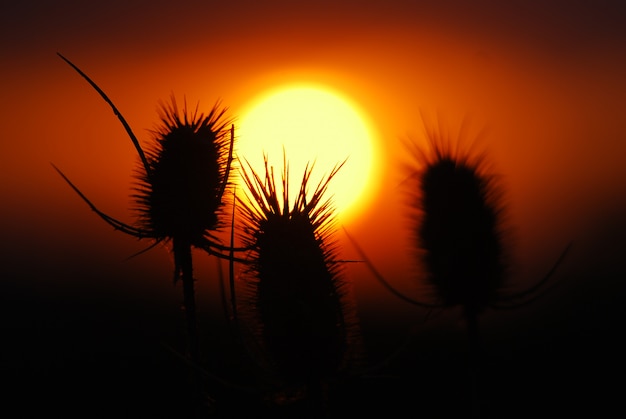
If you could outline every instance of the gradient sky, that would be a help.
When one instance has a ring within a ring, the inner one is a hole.
[[[234,116],[256,95],[283,82],[308,81],[327,84],[359,103],[378,131],[384,175],[375,203],[361,218],[346,225],[392,283],[410,294],[417,291],[407,269],[407,237],[398,185],[403,175],[397,170],[401,139],[421,134],[420,109],[431,115],[441,112],[454,132],[464,114],[471,114],[473,133],[488,125],[490,132],[484,143],[496,171],[503,177],[511,225],[515,230],[516,280],[523,283],[544,273],[568,240],[579,239],[585,246],[569,263],[580,263],[587,248],[613,248],[617,242],[607,242],[600,228],[623,233],[626,184],[626,48],[625,14],[619,1],[474,1],[272,1],[266,2],[244,1],[109,1],[2,2],[0,18],[2,112],[0,146],[0,225],[3,236],[4,280],[55,278],[55,285],[42,285],[45,290],[60,286],[61,281],[105,281],[133,288],[154,280],[169,293],[171,262],[165,249],[157,249],[124,263],[124,259],[146,245],[113,230],[88,210],[49,165],[55,162],[104,212],[131,223],[129,196],[136,154],[118,120],[97,94],[55,54],[60,51],[93,78],[117,105],[140,139],[147,139],[156,119],[156,105],[173,93],[208,107],[220,98]],[[376,306],[381,288],[364,269],[355,267],[350,271],[363,306]],[[213,262],[199,255],[198,279],[213,274]],[[347,243],[345,257],[357,257]],[[564,266],[565,271],[581,269],[577,264]]]

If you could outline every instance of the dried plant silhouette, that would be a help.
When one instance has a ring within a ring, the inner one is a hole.
[[[413,250],[424,281],[430,286],[431,300],[427,301],[409,297],[397,290],[379,273],[353,238],[349,237],[376,277],[388,290],[401,299],[415,305],[428,308],[461,308],[469,332],[470,368],[474,368],[481,347],[478,318],[486,309],[511,309],[528,304],[546,292],[551,277],[571,247],[569,243],[546,276],[528,289],[515,293],[508,292],[510,268],[510,253],[502,184],[499,177],[490,170],[486,153],[473,151],[471,146],[464,150],[461,143],[466,139],[468,120],[464,120],[457,138],[453,139],[441,122],[435,128],[425,123],[427,147],[422,146],[416,141],[406,141],[405,146],[411,159],[405,167],[409,174],[405,183],[408,192],[407,201],[412,227]],[[484,133],[480,133],[474,140],[475,144]]]
[[[249,193],[249,200],[241,199],[242,239],[246,247],[251,248],[249,261],[244,267],[242,278],[248,290],[242,298],[241,315],[253,332],[253,340],[258,343],[260,363],[271,372],[270,381],[275,380],[282,388],[282,397],[301,398],[306,400],[314,417],[323,417],[326,403],[328,381],[335,379],[357,359],[358,326],[353,307],[346,293],[342,262],[337,258],[338,248],[333,238],[334,226],[330,200],[322,200],[328,185],[342,165],[336,166],[328,176],[318,184],[312,194],[308,193],[312,166],[305,169],[298,194],[290,208],[288,192],[289,172],[286,160],[282,175],[282,192],[277,190],[273,169],[265,159],[265,177],[260,176],[251,169],[242,171],[242,176]]]
[[[100,211],[69,179],[59,168],[52,166],[98,216],[114,228],[139,239],[148,239],[154,242],[147,250],[160,243],[169,244],[174,260],[174,282],[182,281],[188,340],[188,355],[193,362],[200,363],[192,257],[192,248],[199,248],[213,255],[229,258],[233,249],[219,243],[216,234],[225,224],[221,221],[225,213],[225,196],[231,183],[230,176],[233,159],[234,127],[226,116],[227,109],[220,106],[219,101],[206,115],[198,111],[198,106],[190,112],[185,105],[180,111],[173,95],[169,104],[162,103],[159,112],[160,122],[153,131],[153,143],[144,151],[129,125],[109,98],[87,75],[65,57],[57,54],[85,79],[111,107],[123,125],[137,150],[141,163],[136,174],[135,192],[132,196],[138,220],[135,225],[126,224]]]
[[[438,301],[444,308],[461,306],[469,334],[470,378],[470,392],[476,393],[475,371],[480,348],[480,336],[478,326],[478,316],[487,306],[498,300],[498,294],[504,284],[508,266],[503,219],[503,209],[502,194],[496,177],[487,172],[484,153],[474,156],[455,149],[440,127],[439,131],[429,130],[426,135],[430,146],[429,153],[409,142],[409,147],[413,146],[412,154],[420,165],[413,172],[414,181],[409,196],[409,204],[414,216],[413,239],[428,282],[431,286]],[[472,415],[478,415],[477,394],[472,394]]]
[[[514,293],[508,291],[511,268],[511,252],[503,185],[500,178],[489,166],[486,152],[472,150],[472,144],[464,150],[461,143],[466,139],[469,121],[465,119],[455,140],[440,122],[436,129],[425,123],[427,147],[423,147],[413,140],[405,143],[414,161],[407,166],[409,173],[407,181],[408,205],[413,221],[413,237],[417,259],[421,261],[428,283],[433,287],[436,303],[444,307],[461,306],[468,317],[474,317],[488,308],[499,309],[516,308],[530,303],[545,291],[550,279],[570,249],[571,243],[567,245],[549,272],[534,285],[523,291]],[[475,137],[474,144],[484,135],[484,131]]]
[[[482,313],[486,309],[512,309],[531,303],[545,291],[551,278],[571,248],[571,243],[567,244],[556,262],[544,277],[528,289],[518,292],[509,292],[510,256],[506,210],[501,179],[490,170],[486,153],[473,151],[471,145],[465,149],[459,148],[466,137],[469,122],[465,119],[456,139],[452,139],[441,123],[434,129],[424,122],[427,147],[422,146],[418,141],[407,140],[404,145],[411,160],[404,164],[409,174],[404,183],[407,193],[406,203],[411,219],[415,258],[425,274],[425,279],[432,287],[432,300],[426,301],[409,297],[394,288],[374,266],[353,237],[347,235],[358,252],[375,276],[390,292],[409,303],[427,308],[440,308],[460,306],[473,315]],[[474,138],[473,143],[477,142],[485,133],[481,133]]]
[[[450,140],[438,132],[431,131],[427,134],[431,148],[429,153],[416,146],[412,151],[422,169],[416,169],[417,188],[411,188],[410,198],[415,220],[413,237],[425,269],[427,281],[431,284],[440,303],[445,307],[462,306],[468,319],[473,318],[492,302],[497,300],[497,294],[504,284],[507,266],[504,231],[501,224],[503,209],[500,187],[496,177],[489,175],[485,169],[484,155],[475,156],[454,150]]]

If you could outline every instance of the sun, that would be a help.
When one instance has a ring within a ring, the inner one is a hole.
[[[296,197],[307,164],[314,164],[310,184],[312,189],[339,164],[346,162],[330,183],[326,197],[331,199],[337,217],[343,222],[358,216],[368,205],[376,185],[375,181],[377,168],[375,135],[368,118],[352,101],[330,88],[313,85],[291,85],[274,89],[259,96],[244,108],[240,118],[237,137],[236,154],[244,166],[247,161],[257,174],[264,175],[264,155],[268,159],[270,166],[274,167],[277,185],[281,184],[280,178],[285,156],[289,167],[289,199]]]

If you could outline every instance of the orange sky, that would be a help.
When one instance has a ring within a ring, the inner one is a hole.
[[[165,2],[108,2],[98,5],[69,1],[35,7],[14,5],[2,14],[2,98],[0,157],[1,222],[9,277],[50,276],[83,279],[95,268],[99,277],[118,276],[114,282],[134,287],[132,276],[163,277],[159,288],[169,293],[171,261],[161,248],[127,262],[121,261],[144,245],[115,231],[94,216],[52,169],[50,161],[59,166],[104,212],[131,223],[128,197],[136,161],[134,150],[118,120],[97,94],[55,54],[60,51],[93,78],[117,105],[142,141],[156,122],[156,104],[173,93],[208,108],[220,98],[233,115],[258,93],[286,81],[325,83],[357,102],[373,122],[383,149],[384,187],[363,217],[347,226],[392,282],[409,293],[416,291],[405,268],[407,238],[398,186],[401,176],[397,169],[400,140],[421,131],[420,111],[444,113],[454,131],[464,113],[472,113],[474,134],[484,125],[492,128],[485,142],[495,168],[502,174],[516,237],[517,279],[523,282],[544,272],[568,240],[584,236],[585,246],[596,246],[583,235],[608,219],[604,210],[623,216],[626,187],[626,82],[626,58],[623,47],[626,37],[617,7],[605,2],[596,9],[566,1],[537,7],[528,2],[509,3],[506,9],[497,2],[434,2],[430,5],[394,0],[382,2],[315,2],[315,6],[291,2],[225,2],[221,5],[208,5],[204,2],[180,2],[173,8]],[[362,267],[349,269],[364,307],[379,304],[381,288]],[[198,277],[212,275],[212,262],[199,254]],[[346,244],[345,257],[355,257],[354,251]]]

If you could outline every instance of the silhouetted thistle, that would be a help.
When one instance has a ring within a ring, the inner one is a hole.
[[[444,307],[462,306],[468,315],[475,316],[498,299],[498,294],[504,283],[507,272],[508,259],[503,226],[503,207],[501,190],[496,177],[485,169],[485,154],[473,155],[454,149],[447,139],[432,131],[428,134],[430,153],[417,148],[413,150],[420,167],[414,174],[417,188],[410,195],[413,201],[409,203],[415,211],[414,239],[426,273],[426,279],[434,288],[436,297]]]
[[[282,181],[282,194],[276,188],[273,170],[265,160],[265,178],[259,177],[254,171],[242,173],[252,203],[242,200],[243,228],[242,240],[251,249],[249,264],[245,267],[243,278],[250,291],[241,311],[250,318],[263,354],[267,358],[270,370],[291,388],[304,388],[309,401],[324,403],[325,397],[324,387],[328,380],[335,378],[349,365],[352,353],[351,344],[355,342],[357,324],[345,293],[341,262],[337,258],[337,249],[332,237],[334,229],[330,200],[322,201],[327,185],[342,165],[337,166],[326,179],[321,181],[310,197],[307,190],[312,169],[306,167],[298,195],[290,208],[288,193],[288,169],[285,164]]]
[[[527,304],[539,296],[557,267],[570,249],[570,244],[566,247],[548,274],[533,286],[516,294],[508,291],[511,268],[511,252],[510,233],[504,200],[504,189],[499,176],[493,172],[487,161],[487,153],[472,148],[482,133],[466,149],[462,148],[467,125],[465,120],[456,139],[451,138],[441,125],[436,128],[426,126],[426,148],[410,141],[405,144],[413,160],[407,163],[409,174],[407,181],[408,202],[412,223],[413,241],[416,253],[427,282],[433,287],[435,304],[445,307],[462,307],[467,315],[473,316],[481,313],[487,308],[512,308]]]
[[[139,171],[137,193],[133,195],[136,201],[136,211],[140,214],[141,229],[151,232],[151,236],[158,240],[168,240],[179,241],[186,245],[204,249],[209,248],[216,239],[213,234],[223,226],[220,220],[225,208],[223,198],[227,186],[232,157],[230,151],[232,144],[232,135],[229,121],[223,118],[226,109],[219,109],[219,103],[207,115],[199,114],[197,108],[191,113],[185,108],[180,113],[173,96],[170,105],[161,104],[160,115],[160,125],[153,131],[154,143],[147,153],[149,171]],[[176,265],[176,275],[182,275],[182,268],[177,260]]]
[[[348,236],[377,279],[396,296],[414,305],[429,308],[461,308],[468,328],[470,368],[473,381],[481,344],[477,318],[487,308],[499,309],[520,307],[531,302],[545,291],[548,281],[569,250],[569,244],[545,277],[526,290],[516,293],[508,292],[510,268],[510,245],[503,191],[500,179],[488,166],[486,153],[475,151],[473,144],[465,149],[461,148],[468,128],[464,121],[457,138],[452,138],[440,123],[436,128],[426,126],[426,147],[410,140],[405,144],[410,158],[405,167],[409,174],[405,183],[407,190],[407,206],[410,214],[412,239],[417,263],[422,273],[419,277],[430,287],[431,301],[410,298],[398,291],[379,273],[353,239]],[[471,390],[476,390],[474,381]],[[476,402],[475,393],[471,401]]]
[[[462,307],[469,334],[469,355],[473,413],[477,415],[477,371],[481,347],[478,317],[487,307],[497,308],[510,301],[519,305],[529,302],[546,283],[553,270],[535,287],[531,288],[535,295],[526,291],[516,295],[505,292],[510,272],[510,252],[502,187],[497,176],[488,167],[485,153],[476,153],[471,148],[462,150],[466,126],[462,125],[458,139],[451,139],[441,126],[434,129],[426,127],[426,137],[428,148],[424,149],[415,143],[407,143],[414,161],[410,166],[409,199],[408,205],[413,215],[413,235],[416,252],[427,281],[432,287],[436,301],[444,307]],[[558,262],[564,257],[568,246]]]
[[[192,257],[192,248],[199,248],[218,255],[224,250],[231,250],[219,244],[214,234],[223,226],[220,220],[224,211],[223,198],[229,184],[234,137],[231,121],[225,117],[226,110],[217,103],[207,115],[198,112],[198,106],[190,113],[185,105],[180,112],[173,96],[170,104],[162,104],[159,110],[160,122],[153,131],[153,143],[145,152],[121,114],[102,90],[85,74],[85,73],[60,54],[58,55],[84,77],[111,107],[122,123],[134,144],[142,163],[137,171],[137,185],[133,194],[135,210],[139,217],[138,225],[133,226],[117,220],[98,210],[55,165],[56,170],[79,195],[99,216],[116,229],[138,238],[154,240],[154,244],[164,242],[171,245],[175,263],[174,280],[182,280],[189,341],[189,354],[192,362],[199,362],[199,356]]]
[[[207,115],[199,114],[197,108],[190,114],[185,107],[179,113],[174,97],[172,103],[161,107],[161,125],[154,131],[155,141],[153,148],[146,152],[150,171],[141,173],[135,198],[142,228],[146,231],[150,231],[156,240],[171,240],[175,264],[175,280],[182,279],[184,291],[184,302],[191,334],[195,329],[195,303],[191,248],[210,249],[215,238],[212,234],[221,228],[220,219],[224,209],[223,197],[228,180],[231,161],[232,135],[229,136],[229,121],[223,118],[226,109],[219,109],[217,105]],[[191,344],[192,358],[197,360],[197,341]]]

